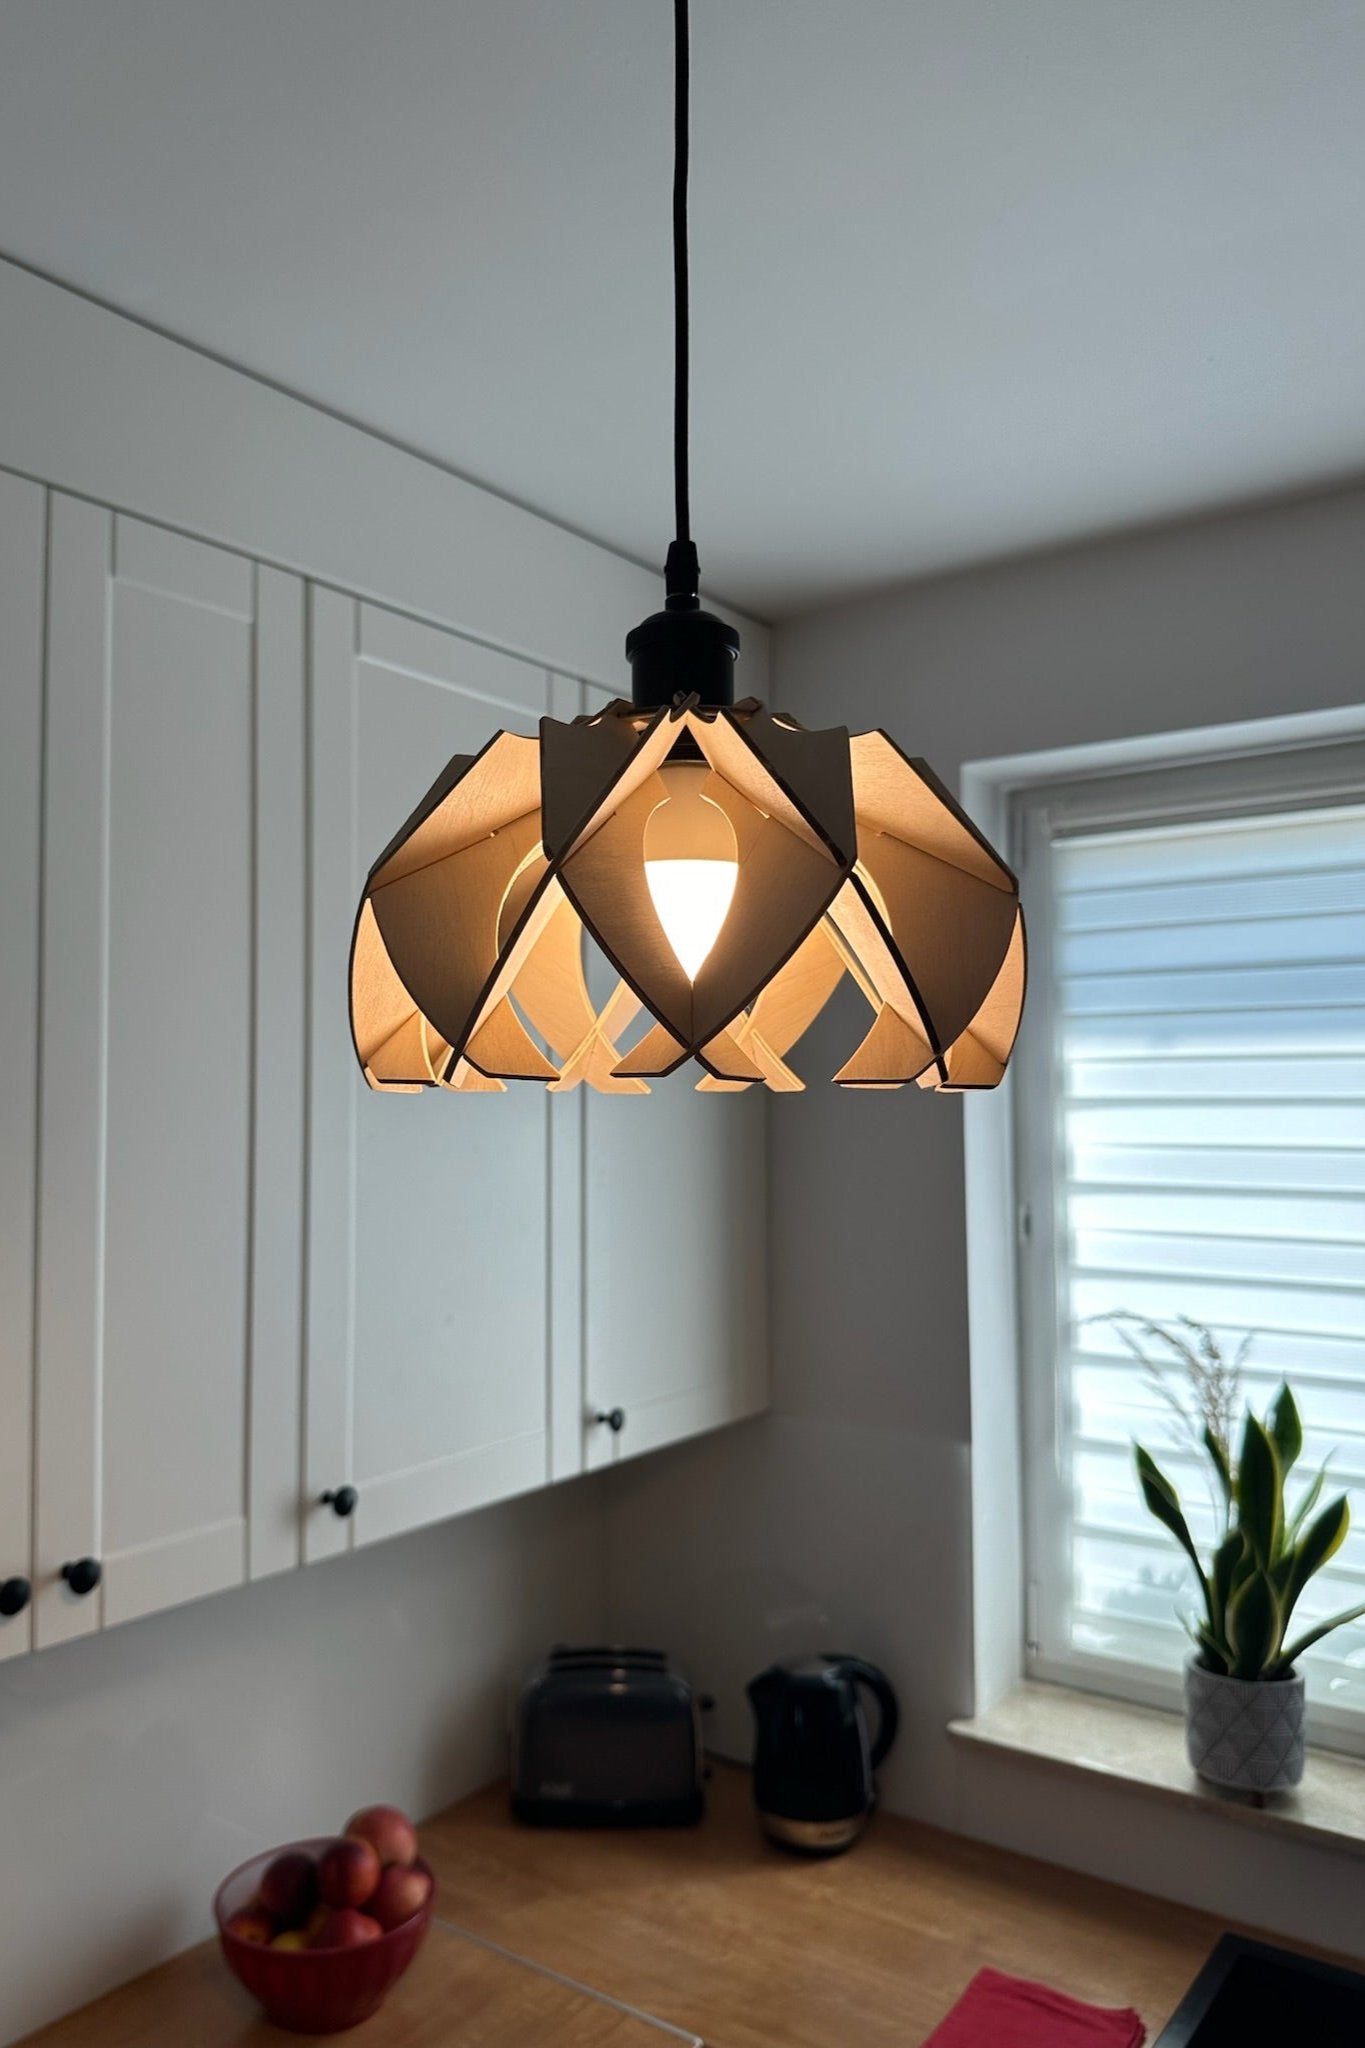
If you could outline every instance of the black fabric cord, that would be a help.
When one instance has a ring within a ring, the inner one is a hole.
[[[674,443],[675,497],[675,539],[669,550],[665,573],[667,595],[671,598],[695,600],[699,582],[697,559],[690,532],[689,436],[689,308],[688,207],[690,65],[689,0],[674,0],[675,48],[675,146],[673,196],[673,243],[675,338]]]
[[[688,203],[690,58],[689,45],[688,0],[675,0],[675,153],[673,195],[673,241],[675,312],[675,407],[674,430],[676,537],[685,543],[691,539],[688,466],[689,402]]]

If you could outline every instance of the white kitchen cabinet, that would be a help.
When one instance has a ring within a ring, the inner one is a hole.
[[[759,1411],[768,1403],[765,1092],[697,1093],[698,1070],[690,1063],[674,1075],[650,1083],[650,1096],[606,1096],[582,1090],[584,1169],[582,1176],[583,1422],[582,1463],[587,1469],[633,1456]],[[605,998],[616,978],[597,961],[589,972],[593,994]],[[596,710],[608,701],[607,694],[586,686],[586,708]],[[594,1419],[618,1409],[624,1421],[618,1431]]]
[[[584,1251],[586,1467],[637,1455],[759,1411],[768,1401],[764,1104],[759,1094],[696,1094],[696,1073],[686,1069],[652,1084],[649,1098],[591,1095],[585,1099]],[[624,1419],[619,1432],[592,1420],[619,1408]]]
[[[32,1582],[32,1422],[39,940],[43,610],[46,495],[42,487],[0,471],[0,1036],[5,1068],[0,1094],[0,1585],[10,1585],[10,1615],[0,1614],[0,1660],[29,1649],[32,1638],[32,1606],[21,1582]]]
[[[585,686],[517,658],[326,590],[313,592],[313,971],[307,1486],[311,1504],[306,1554],[316,1557],[643,1451],[756,1411],[768,1398],[763,1104],[758,1097],[696,1096],[690,1074],[661,1082],[650,1097],[607,1098],[513,1082],[503,1095],[376,1095],[363,1087],[349,1037],[346,996],[351,925],[366,872],[452,753],[478,753],[497,728],[532,733],[545,710],[568,719],[584,708]],[[346,1485],[357,1499],[345,1517],[322,1500]],[[619,1407],[626,1420],[618,1433],[595,1418]]]
[[[477,754],[497,728],[533,734],[550,698],[545,669],[325,589],[312,592],[312,905],[310,1179],[307,1344],[307,1556],[316,1558],[544,1484],[552,1476],[554,1427],[549,1328],[551,1301],[567,1295],[553,1268],[576,1254],[577,1205],[551,1218],[555,1105],[542,1087],[515,1083],[503,1095],[375,1094],[362,1083],[348,1027],[348,962],[353,920],[366,872],[452,754]],[[358,1495],[353,1512],[341,1517],[321,1498],[348,1486]]]
[[[303,1043],[298,966],[304,941],[302,586],[295,577],[57,493],[51,499],[48,586],[36,1398],[35,1641],[39,1647],[242,1581],[298,1557],[297,1437]],[[63,1566],[88,1557],[103,1567],[98,1589],[80,1596],[63,1579]]]
[[[363,1086],[347,1027],[352,920],[367,869],[452,753],[477,753],[498,727],[532,733],[545,710],[567,718],[606,695],[526,660],[204,543],[0,472],[0,1031],[8,1062],[0,1128],[0,1580],[31,1579],[33,1600],[0,1626],[0,1657],[74,1636],[499,1500],[755,1412],[767,1398],[763,1100],[695,1094],[689,1073],[629,1099],[514,1084],[500,1095],[374,1095]],[[64,1579],[64,1567],[95,1559],[102,1575],[85,1594]],[[621,1408],[619,1434],[594,1418]]]

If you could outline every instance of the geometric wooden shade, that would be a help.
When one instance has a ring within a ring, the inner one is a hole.
[[[754,702],[703,707],[694,696],[653,711],[620,699],[590,718],[541,721],[539,741],[500,732],[478,756],[455,756],[370,872],[356,921],[351,960],[351,1023],[365,1080],[378,1090],[496,1091],[515,1078],[566,1091],[584,1083],[605,1093],[648,1093],[648,1081],[695,1059],[704,1091],[802,1088],[786,1057],[847,974],[873,1013],[866,1035],[834,1078],[845,1088],[989,1089],[1001,1081],[1017,1032],[1025,988],[1025,941],[1016,880],[924,763],[904,756],[882,732],[808,731]],[[734,892],[709,952],[691,979],[665,933],[646,874],[647,834],[658,840],[663,809],[685,782],[734,853]],[[587,933],[620,977],[600,1009],[591,999],[583,966]],[[647,1028],[621,1049],[643,1012]]]

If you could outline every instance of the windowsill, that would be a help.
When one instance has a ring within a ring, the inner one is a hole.
[[[1048,1684],[1024,1682],[979,1716],[950,1722],[949,1733],[958,1741],[1033,1759],[1049,1767],[1104,1777],[1185,1807],[1214,1813],[1238,1824],[1365,1857],[1365,1761],[1310,1748],[1304,1781],[1297,1790],[1264,1796],[1221,1791],[1198,1781],[1185,1759],[1183,1720],[1178,1714],[1117,1701]]]

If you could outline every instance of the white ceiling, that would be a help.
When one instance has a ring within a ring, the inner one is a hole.
[[[694,523],[710,587],[767,616],[923,571],[1343,477],[1365,467],[1365,0],[694,0]],[[671,518],[668,216],[671,8],[662,0],[0,0],[0,249],[364,422],[637,557],[661,560]]]

